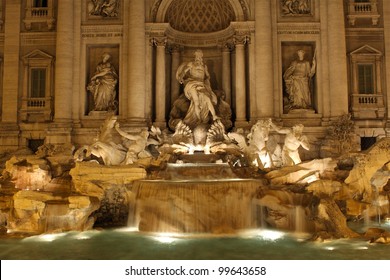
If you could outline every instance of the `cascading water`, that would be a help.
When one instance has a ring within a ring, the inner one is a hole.
[[[134,183],[132,190],[135,196],[135,205],[130,206],[133,213],[130,217],[131,226],[138,227],[140,231],[159,232],[210,233],[231,233],[237,230],[257,228],[260,220],[257,214],[257,207],[254,202],[261,181],[253,179],[241,179],[236,177],[228,164],[197,164],[169,164],[164,173],[165,178],[157,180],[141,180]]]

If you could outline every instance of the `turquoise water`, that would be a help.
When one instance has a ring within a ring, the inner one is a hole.
[[[281,232],[266,230],[247,231],[238,236],[215,236],[199,235],[195,236],[185,235],[180,236],[145,234],[129,229],[113,229],[109,230],[95,230],[83,232],[70,232],[66,233],[34,236],[25,238],[14,238],[0,239],[0,259],[5,260],[124,260],[215,260],[229,259],[234,260],[319,260],[390,260],[390,245],[371,244],[364,240],[340,240],[322,243],[306,241],[304,236],[291,235]]]

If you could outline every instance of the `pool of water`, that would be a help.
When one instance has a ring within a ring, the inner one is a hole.
[[[390,245],[371,244],[364,240],[340,240],[322,243],[306,241],[306,236],[290,234],[268,230],[262,230],[246,231],[239,235],[226,236],[196,235],[144,234],[128,228],[100,230],[41,235],[24,238],[6,238],[0,239],[0,259],[5,260],[141,260],[220,260],[224,259],[239,260],[368,260],[390,260]]]

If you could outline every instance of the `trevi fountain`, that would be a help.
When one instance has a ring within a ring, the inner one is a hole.
[[[358,152],[350,145],[353,134],[353,123],[349,115],[342,116],[330,126],[328,136],[323,141],[319,158],[301,161],[300,153],[311,149],[303,124],[298,124],[291,127],[282,127],[273,119],[261,119],[248,129],[235,129],[232,124],[232,111],[222,92],[211,89],[208,72],[201,49],[194,52],[194,61],[184,63],[177,69],[176,78],[183,86],[182,94],[173,104],[167,130],[155,127],[135,132],[125,131],[115,113],[114,95],[109,95],[111,83],[116,83],[115,71],[107,75],[105,84],[92,82],[87,88],[95,93],[95,111],[104,111],[107,117],[93,143],[79,147],[45,144],[34,154],[25,150],[2,155],[0,219],[2,244],[1,259],[95,259],[315,259],[388,259],[390,238],[390,184],[390,138],[383,138],[367,151]],[[304,106],[304,90],[296,85],[295,100],[294,106]],[[103,67],[110,67],[107,53],[103,58]]]

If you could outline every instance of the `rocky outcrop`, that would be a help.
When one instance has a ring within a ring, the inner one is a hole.
[[[35,191],[29,191],[23,190],[16,193],[13,198],[13,207],[8,220],[8,229],[11,231],[35,233],[50,232],[57,232],[75,230],[86,230],[91,229],[94,223],[94,218],[90,215],[99,208],[99,204],[96,198],[78,195],[74,195],[63,197],[49,192]]]
[[[83,195],[97,198],[100,205],[99,210],[95,212],[96,221],[95,225],[102,226],[126,226],[128,217],[129,207],[129,203],[132,196],[130,191],[133,181],[146,178],[147,174],[145,169],[134,165],[103,166],[93,162],[78,162],[70,172],[72,179],[73,187],[76,192]]]
[[[52,178],[50,168],[47,161],[34,155],[28,156],[14,156],[6,162],[5,168],[3,172],[3,177],[8,179],[15,184],[15,187],[19,189],[36,190],[42,190],[48,185]]]
[[[354,159],[354,166],[349,175],[345,181],[346,184],[348,184],[350,189],[353,193],[353,196],[357,199],[369,203],[373,200],[373,188],[371,180],[376,172],[384,167],[390,160],[390,138],[383,138],[367,151],[355,156]]]
[[[337,165],[337,162],[329,158],[325,159],[314,160],[302,163],[297,165],[285,167],[272,171],[266,174],[266,178],[269,179],[272,185],[298,184],[305,184],[317,180],[322,176],[330,172],[334,172]]]

